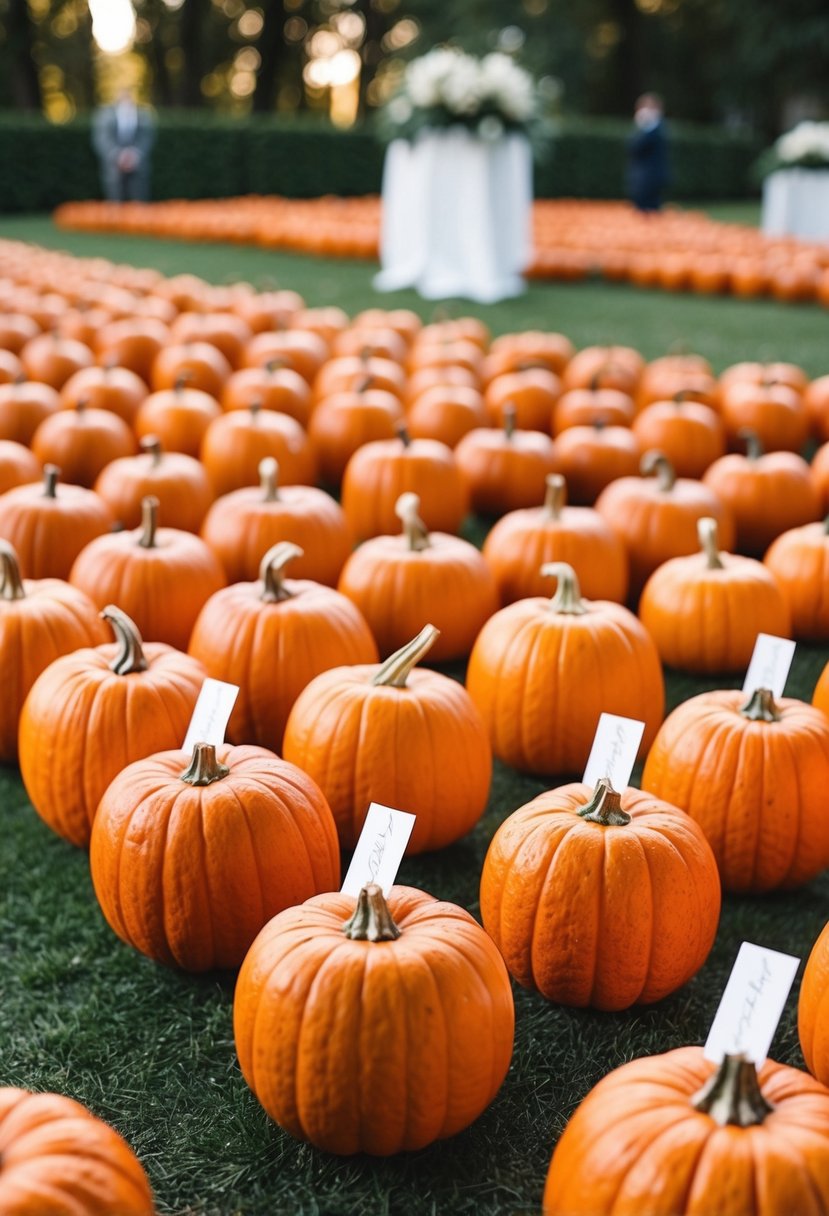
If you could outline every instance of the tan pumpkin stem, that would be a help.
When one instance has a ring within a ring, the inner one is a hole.
[[[182,370],[176,377],[174,384],[174,390],[177,394],[181,394],[193,377],[192,372],[188,370]]]
[[[751,695],[746,704],[741,707],[740,712],[743,717],[752,721],[776,722],[780,720],[780,715],[771,690],[764,688],[758,688]]]
[[[276,459],[272,457],[266,457],[261,460],[258,466],[258,473],[264,502],[274,502],[279,501],[278,483],[279,469]]]
[[[151,457],[151,467],[156,468],[161,465],[162,447],[160,439],[154,435],[148,435],[141,439],[140,446],[143,452]]]
[[[503,406],[504,430],[507,440],[512,439],[516,429],[516,409],[513,403],[509,402]]]
[[[141,531],[138,541],[139,546],[148,549],[155,548],[158,521],[159,499],[152,495],[148,495],[141,499]]]
[[[25,598],[25,590],[21,576],[16,552],[12,545],[4,540],[0,539],[0,600],[11,602]]]
[[[262,602],[270,603],[281,602],[290,598],[292,594],[284,585],[284,568],[291,561],[304,555],[304,550],[293,542],[283,541],[272,546],[264,555],[260,563],[259,578],[263,586],[261,597]]]
[[[403,688],[412,669],[427,653],[440,635],[440,631],[433,625],[427,624],[416,637],[393,654],[381,665],[371,682],[375,686]]]
[[[546,488],[543,510],[550,521],[559,521],[566,499],[566,480],[562,475],[553,473],[546,476],[545,483]]]
[[[702,517],[697,522],[697,533],[700,545],[706,558],[706,568],[710,570],[721,570],[725,568],[721,558],[718,543],[718,526],[716,520],[712,517]]]
[[[652,450],[645,453],[640,463],[640,473],[644,476],[656,475],[658,480],[658,488],[660,492],[667,493],[673,489],[676,479],[675,470],[665,454],[657,450]]]
[[[405,423],[402,422],[396,425],[396,434],[401,441],[404,448],[408,448],[411,443],[411,437]]]
[[[57,484],[60,477],[61,471],[59,467],[53,464],[46,464],[43,469],[44,481],[44,497],[52,499],[57,499]]]
[[[215,745],[203,742],[196,742],[190,762],[187,768],[181,775],[181,780],[193,786],[205,786],[225,777],[230,771],[228,767],[217,760]]]
[[[130,617],[117,606],[110,604],[101,611],[100,616],[110,624],[120,648],[109,664],[109,669],[118,675],[126,675],[148,670],[148,664],[142,648],[142,639],[137,627]]]
[[[749,461],[757,461],[764,453],[763,446],[758,434],[750,428],[741,428],[737,433],[737,438],[745,444],[746,450],[746,456]]]
[[[367,373],[355,384],[354,391],[361,396],[367,392],[372,386],[374,382],[374,378],[372,374]],[[367,362],[372,357],[370,349],[367,354],[362,356],[364,362]]]
[[[573,567],[566,563],[560,562],[550,562],[542,565],[540,572],[543,577],[554,577],[558,579],[558,584],[555,595],[551,598],[549,606],[552,612],[579,615],[584,614],[587,610],[586,604],[581,595],[580,587],[577,575]]]
[[[249,404],[249,410],[251,422],[256,423],[260,417],[262,408],[262,402],[259,400],[255,400]]]
[[[287,363],[285,359],[281,357],[275,357],[268,360],[265,365],[265,369],[270,375],[286,367]]]
[[[621,808],[621,794],[613,788],[608,778],[599,778],[590,801],[578,810],[577,814],[586,821],[604,826],[624,826],[630,823],[631,816]]]
[[[401,932],[392,917],[381,887],[373,883],[365,886],[361,889],[353,916],[343,924],[344,935],[351,940],[376,942],[394,940],[401,936]]]
[[[690,1100],[692,1107],[699,1112],[706,1114],[721,1126],[733,1125],[743,1128],[761,1124],[774,1109],[761,1092],[755,1064],[742,1054],[730,1055],[726,1054],[720,1066]]]
[[[422,551],[430,547],[430,539],[428,530],[424,522],[419,516],[420,502],[419,496],[412,492],[405,492],[398,497],[394,508],[396,516],[401,520],[410,551]]]

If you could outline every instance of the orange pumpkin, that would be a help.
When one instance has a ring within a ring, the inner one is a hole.
[[[316,332],[292,329],[258,333],[246,344],[240,366],[247,367],[263,367],[277,359],[300,374],[309,384],[313,383],[330,354],[327,342]]]
[[[60,396],[53,387],[36,381],[24,379],[7,384],[0,384],[0,439],[9,440],[29,446],[38,427],[47,418],[57,412],[60,406]]]
[[[622,346],[591,346],[583,349],[573,356],[564,370],[562,380],[565,391],[575,388],[614,388],[635,397],[638,384],[645,368],[645,361],[639,352],[630,347]]]
[[[236,313],[220,310],[212,310],[207,312],[187,311],[179,313],[170,325],[170,338],[177,343],[207,343],[216,347],[223,355],[232,368],[238,368],[246,345],[254,335],[250,325]]]
[[[224,384],[220,401],[224,411],[246,410],[257,404],[263,409],[276,411],[290,416],[306,428],[311,415],[311,390],[307,383],[297,372],[276,360],[262,367],[240,369],[233,373]]]
[[[0,347],[0,385],[19,381],[25,378],[25,373],[23,365],[17,356],[11,352]]]
[[[200,662],[161,643],[144,644],[133,622],[119,609],[109,604],[101,614],[111,625],[118,643],[77,650],[53,661],[33,683],[20,716],[19,747],[21,775],[32,804],[51,829],[77,847],[86,847],[99,801],[110,782],[127,764],[161,749],[180,745],[184,738],[206,673]]]
[[[46,332],[38,335],[25,344],[19,352],[19,356],[28,377],[46,384],[59,391],[74,373],[83,368],[93,365],[94,361],[93,353],[88,346],[73,339],[63,338],[52,332]]]
[[[598,423],[591,426],[578,426],[570,428],[556,438],[556,454],[560,471],[566,478],[570,498],[574,504],[592,505],[606,486],[622,477],[633,477],[638,473],[642,452],[638,439],[627,427],[607,427]]]
[[[104,326],[98,334],[95,343],[98,363],[104,366],[111,363],[130,370],[140,377],[146,384],[150,383],[152,368],[156,358],[169,339],[169,330],[167,325],[157,318],[136,316],[115,320]]]
[[[406,374],[403,368],[394,362],[376,356],[338,356],[325,362],[313,382],[313,397],[316,402],[338,393],[359,391],[361,386],[390,393],[402,401],[406,385]]]
[[[411,399],[406,416],[407,431],[415,438],[431,438],[446,444],[453,449],[463,437],[474,428],[487,426],[487,415],[482,396],[476,388],[466,386],[436,385],[426,389]]]
[[[349,460],[355,452],[369,442],[392,438],[403,419],[403,410],[398,398],[385,390],[372,388],[367,381],[352,391],[339,392],[319,400],[310,420],[308,434],[317,457],[322,480],[329,485],[339,485]]]
[[[171,390],[184,379],[194,390],[198,390],[217,400],[232,371],[231,365],[222,353],[212,344],[204,342],[177,342],[169,341],[159,352],[153,362],[149,382],[154,391]]]
[[[618,794],[604,777],[593,790],[580,782],[543,793],[505,819],[492,840],[483,866],[480,895],[482,921],[517,982],[560,1004],[614,1011],[660,1000],[687,982],[703,965],[715,940],[720,910],[720,887],[715,859],[699,826],[674,806],[630,787]]]
[[[82,402],[74,409],[63,409],[44,420],[37,429],[31,443],[32,450],[43,465],[54,464],[61,468],[62,474],[70,483],[91,488],[104,467],[117,459],[134,455],[138,448],[132,431],[126,422],[116,414],[106,409],[89,408]]]
[[[793,637],[821,642],[829,638],[829,546],[829,517],[822,523],[812,523],[784,532],[773,541],[764,558],[764,563],[779,585],[791,612]]]
[[[116,520],[124,528],[137,528],[141,522],[143,498],[151,495],[158,499],[160,513],[170,527],[197,532],[214,497],[205,469],[200,462],[183,453],[164,452],[160,441],[153,435],[141,440],[141,454],[113,460],[102,470],[95,483],[94,490],[110,507]]]
[[[234,1036],[243,1076],[272,1119],[292,1135],[331,1153],[364,1152],[381,1156],[417,1149],[461,1131],[489,1106],[507,1073],[513,1047],[514,1007],[508,976],[493,942],[465,910],[408,887],[392,887],[386,904],[380,887],[368,885],[357,899],[338,893],[319,896],[273,919],[256,939],[240,971],[234,995]],[[418,1089],[424,1076],[429,1076],[429,1101],[418,1101]],[[336,1011],[336,1033],[332,1031],[331,1010]]]
[[[335,825],[323,794],[308,776],[262,747],[196,744],[191,756],[181,750],[161,751],[126,767],[105,791],[98,809],[89,850],[92,882],[105,919],[122,940],[157,961],[192,971],[238,967],[258,932],[274,915],[312,895],[339,886],[340,866]]]
[[[829,985],[829,925],[826,925],[812,948],[803,974],[798,1003],[798,1032],[802,1053],[808,1069],[824,1086],[829,1078],[829,1026],[826,1015],[826,1002]]]
[[[95,409],[108,410],[117,415],[130,426],[134,423],[139,407],[149,394],[149,390],[143,380],[129,369],[108,364],[102,367],[94,366],[77,371],[64,385],[60,394],[61,407],[65,409],[76,409],[82,404]]]
[[[91,541],[109,532],[114,520],[108,504],[92,491],[79,486],[59,484],[60,471],[54,464],[44,467],[42,482],[28,483],[9,490],[0,497],[0,536],[12,544],[17,552],[24,576],[31,578],[67,578],[77,555]]]
[[[506,408],[512,406],[516,426],[524,430],[549,431],[562,392],[560,378],[546,367],[523,367],[494,378],[488,383],[485,394],[487,417],[483,425],[504,426],[506,421]]]
[[[487,726],[495,755],[520,771],[543,773],[571,773],[584,770],[601,711],[645,721],[643,749],[653,740],[664,711],[664,689],[661,666],[655,645],[639,621],[625,607],[611,602],[583,600],[573,568],[561,562],[546,565],[543,572],[559,580],[553,600],[532,597],[502,608],[483,627],[471,652],[466,685]]]
[[[40,333],[40,327],[33,317],[25,313],[8,311],[4,310],[0,319],[0,347],[17,355],[25,344]]]
[[[546,367],[558,376],[562,373],[576,351],[572,343],[566,336],[557,333],[527,330],[516,333],[504,334],[494,338],[490,346],[484,369],[485,382],[489,383],[497,375],[518,370],[530,364]]]
[[[158,438],[166,450],[184,453],[194,458],[198,458],[204,436],[211,422],[221,416],[220,406],[213,396],[194,387],[189,387],[187,377],[181,377],[172,388],[150,394],[141,405],[135,419],[135,432],[139,439],[154,436]]]
[[[477,429],[468,433],[457,446],[455,453],[458,467],[468,486],[472,509],[479,513],[495,515],[535,505],[544,495],[547,476],[559,469],[556,448],[548,433],[517,430],[513,408],[508,405],[505,409],[505,424],[502,430]]]
[[[635,405],[633,398],[627,393],[614,388],[588,387],[571,389],[562,395],[557,402],[552,413],[552,433],[556,436],[575,426],[588,426],[598,424],[605,426],[630,427],[634,419]]]
[[[747,427],[756,433],[765,450],[801,452],[809,436],[810,419],[801,393],[785,384],[777,383],[757,384],[738,381],[722,388],[721,411],[728,438],[733,447],[738,445],[742,433]]]
[[[824,375],[811,381],[805,391],[803,397],[803,401],[809,417],[812,433],[818,437],[822,442],[829,440],[829,375]]]
[[[217,497],[243,487],[258,484],[260,462],[267,457],[276,458],[284,484],[313,484],[316,479],[316,459],[305,431],[293,417],[270,410],[262,410],[257,402],[247,411],[233,411],[215,418],[208,426],[201,443],[200,457]]]
[[[39,481],[42,475],[42,465],[28,447],[11,440],[0,439],[0,495],[17,486]]]
[[[402,364],[406,357],[408,343],[398,331],[390,326],[372,325],[363,327],[356,320],[353,325],[337,334],[331,342],[331,352],[333,356],[364,355],[383,358]]]
[[[425,391],[434,388],[455,388],[460,387],[473,389],[479,391],[477,378],[469,369],[460,367],[425,367],[419,369],[406,379],[403,399],[407,407]]]
[[[273,545],[261,559],[258,582],[235,583],[208,599],[196,622],[190,642],[190,653],[202,662],[210,676],[240,686],[226,736],[233,742],[253,742],[281,750],[285,724],[295,699],[314,677],[335,666],[377,661],[377,648],[367,624],[359,609],[342,594],[311,580],[285,579],[285,565],[302,556],[302,549],[286,540]]]
[[[655,449],[664,452],[679,477],[700,478],[711,464],[725,454],[725,433],[720,416],[709,406],[681,395],[672,400],[658,400],[645,407],[633,421],[632,428],[643,450]]]
[[[820,710],[790,698],[775,702],[768,690],[758,690],[747,700],[744,693],[732,690],[703,693],[683,703],[667,717],[647,758],[642,780],[642,788],[677,805],[700,824],[715,853],[724,888],[729,891],[758,893],[780,888],[791,889],[810,881],[829,864],[829,824],[825,812],[825,791],[829,775],[829,720]]]

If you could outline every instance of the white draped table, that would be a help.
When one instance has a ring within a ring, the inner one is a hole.
[[[762,226],[764,233],[771,236],[788,235],[811,240],[829,240],[829,170],[811,169],[788,169],[775,171],[765,179],[763,193]]]
[[[487,142],[461,126],[422,133],[414,141],[394,140],[387,149],[382,186],[381,269],[373,284],[383,292],[412,286],[427,299],[459,297],[487,303],[520,294],[526,288],[521,274],[530,261],[532,250],[532,151],[524,135],[509,133]]]

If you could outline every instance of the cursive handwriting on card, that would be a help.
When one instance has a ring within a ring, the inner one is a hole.
[[[415,823],[415,815],[376,803],[371,803],[365,821],[341,889],[343,893],[356,896],[366,883],[377,883],[387,895],[396,878],[397,872]]]

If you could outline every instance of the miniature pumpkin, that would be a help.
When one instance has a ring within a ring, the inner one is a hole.
[[[88,346],[74,339],[63,338],[53,332],[46,332],[34,337],[21,348],[19,357],[29,378],[46,384],[59,391],[74,373],[95,363],[93,353]]]
[[[829,984],[829,925],[826,925],[812,947],[802,979],[798,1003],[798,1030],[801,1049],[808,1069],[824,1086],[829,1078],[829,1022],[826,1015],[827,1006],[826,1001]]]
[[[114,460],[102,470],[95,483],[94,490],[110,507],[116,520],[125,528],[131,529],[140,526],[142,514],[142,500],[149,495],[158,498],[160,515],[170,527],[197,532],[214,497],[205,469],[199,461],[183,453],[163,451],[161,443],[155,436],[147,436],[140,442],[141,454]]]
[[[262,410],[257,402],[247,411],[233,411],[216,418],[209,424],[201,443],[200,456],[217,497],[243,487],[257,484],[259,465],[264,458],[271,457],[277,460],[284,484],[313,484],[316,479],[316,460],[307,435],[300,424],[292,417],[270,410]]]
[[[645,369],[645,360],[637,350],[626,346],[589,346],[574,355],[563,371],[562,380],[565,391],[575,388],[614,388],[634,397],[640,379]]]
[[[32,380],[23,379],[6,384],[0,384],[0,439],[13,441],[29,447],[36,431],[44,420],[57,412],[60,406],[60,397],[57,391],[49,385]]]
[[[829,635],[829,517],[821,523],[811,523],[785,532],[773,541],[764,558],[764,564],[773,575],[780,587],[791,612],[793,637],[823,642]]]
[[[133,622],[119,609],[109,604],[100,615],[111,624],[118,643],[77,650],[53,661],[34,682],[20,716],[19,741],[21,775],[32,804],[51,829],[78,847],[86,847],[98,803],[109,782],[128,764],[163,748],[181,745],[206,673],[200,662],[161,643],[144,643]]]
[[[171,390],[184,379],[194,391],[200,391],[217,400],[221,394],[223,386],[231,374],[232,367],[221,351],[208,342],[176,342],[171,340],[161,349],[153,362],[149,383],[155,393],[166,390]]]
[[[315,402],[343,392],[358,392],[361,386],[390,393],[402,401],[406,386],[406,373],[400,365],[390,360],[367,355],[335,357],[324,363],[313,382],[313,395]]]
[[[286,911],[266,925],[254,943],[240,971],[234,995],[234,1035],[243,1076],[272,1119],[292,1135],[339,1155],[363,1152],[381,1156],[419,1148],[463,1130],[492,1102],[507,1072],[513,1047],[514,1009],[508,974],[493,942],[465,910],[409,887],[392,887],[387,904],[379,887],[369,884],[357,899],[338,893],[324,894]],[[429,1076],[429,1101],[420,1102],[419,1089],[425,1076]]]
[[[714,852],[725,890],[758,893],[780,888],[791,889],[807,883],[829,864],[829,822],[825,813],[825,791],[829,776],[829,719],[819,710],[794,699],[775,700],[768,690],[760,689],[747,698],[743,692],[731,690],[703,693],[679,705],[664,722],[648,756],[642,779],[643,788],[683,809],[700,824]]]
[[[330,355],[328,343],[317,333],[308,330],[282,329],[258,333],[246,344],[240,366],[247,367],[266,366],[275,360],[280,360],[287,366],[298,372],[311,385]]]
[[[758,437],[764,450],[800,452],[809,436],[810,420],[801,392],[785,384],[778,382],[755,384],[743,381],[723,385],[721,393],[721,412],[729,440],[736,444],[745,428],[750,428]]]
[[[332,486],[339,485],[350,457],[360,448],[373,441],[392,439],[403,418],[403,410],[398,398],[385,390],[371,387],[368,381],[353,390],[336,393],[319,401],[311,417],[308,434],[318,459],[321,479]]]
[[[39,481],[42,476],[42,465],[28,447],[12,440],[0,439],[0,495],[17,486]]]
[[[275,411],[290,416],[306,428],[311,414],[311,391],[306,381],[294,370],[284,366],[278,360],[261,367],[240,369],[232,374],[224,384],[220,403],[225,411],[246,410],[257,404],[263,409]]]
[[[141,378],[129,369],[108,364],[102,367],[95,366],[83,369],[74,374],[63,387],[60,394],[61,407],[65,409],[75,409],[82,404],[95,409],[107,410],[117,415],[127,424],[132,425],[142,403],[149,394],[149,389]]]
[[[89,846],[92,882],[105,919],[120,939],[157,961],[192,971],[238,967],[261,927],[282,910],[339,885],[340,863],[335,825],[323,794],[308,776],[264,748],[220,746],[196,742],[192,756],[178,749],[158,752],[125,767],[102,794]]]
[[[710,406],[680,394],[673,400],[657,400],[645,407],[633,421],[632,428],[643,450],[656,449],[665,454],[679,477],[699,478],[713,462],[725,454],[725,431],[719,415]]]
[[[146,384],[150,383],[151,371],[156,357],[169,340],[169,328],[158,318],[133,316],[115,320],[104,326],[97,335],[95,345],[99,364],[104,365],[112,363],[130,370],[140,377]]]
[[[560,376],[575,352],[572,342],[565,336],[559,333],[527,330],[515,333],[502,334],[492,340],[484,366],[485,380],[488,384],[495,376],[521,369],[529,364],[545,367]]]
[[[514,425],[523,430],[548,432],[561,394],[561,383],[559,377],[546,367],[520,367],[513,371],[497,376],[488,383],[485,393],[487,417],[481,425],[505,426],[507,406],[513,408]]]
[[[637,476],[643,451],[633,431],[625,427],[607,427],[598,423],[592,426],[578,426],[569,428],[556,438],[556,455],[559,469],[567,481],[569,497],[574,504],[593,505],[605,486],[620,478]]]
[[[472,510],[489,515],[500,515],[506,512],[532,506],[543,498],[547,475],[558,471],[557,450],[549,435],[538,431],[516,430],[514,408],[505,406],[505,426],[500,430],[482,428],[469,432],[454,449],[458,467],[468,486]]]
[[[59,483],[60,470],[54,464],[44,467],[42,482],[29,483],[13,488],[0,496],[0,536],[14,545],[24,576],[31,578],[67,578],[75,558],[86,545],[109,531],[114,520],[109,506],[92,491],[81,487]]]
[[[135,454],[137,445],[132,431],[126,422],[116,414],[106,409],[89,408],[82,402],[74,409],[62,409],[41,422],[32,440],[32,450],[43,465],[52,464],[61,468],[63,477],[72,484],[91,488],[103,468],[114,460]]]
[[[209,425],[222,414],[219,405],[215,397],[195,387],[189,387],[185,377],[180,377],[172,388],[160,390],[149,395],[141,405],[135,419],[135,432],[139,439],[152,435],[159,439],[166,450],[184,453],[194,458],[198,458],[203,439]]]
[[[244,348],[254,334],[250,326],[239,314],[224,310],[185,311],[178,314],[172,322],[170,328],[171,339],[178,343],[206,342],[216,347],[223,355],[232,368],[239,367]]]
[[[652,741],[663,715],[664,691],[661,665],[655,645],[640,622],[625,607],[611,602],[583,600],[574,570],[563,562],[547,564],[542,571],[559,580],[553,600],[537,597],[521,600],[500,610],[483,626],[470,656],[466,685],[487,726],[495,755],[518,770],[539,773],[571,773],[584,770],[600,714],[604,711],[644,721],[643,749]]]
[[[570,389],[559,398],[552,413],[552,432],[556,436],[575,426],[596,425],[630,427],[635,417],[635,402],[629,394],[613,388],[586,387]]]
[[[414,438],[429,438],[437,440],[453,448],[473,429],[487,425],[487,416],[482,396],[475,387],[441,384],[425,389],[410,400],[406,418],[407,429]]]

